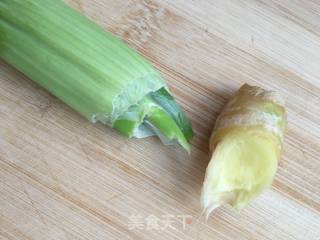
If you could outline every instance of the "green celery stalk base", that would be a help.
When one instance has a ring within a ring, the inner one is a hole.
[[[169,142],[179,142],[184,148],[189,149],[187,141],[192,137],[191,125],[168,91],[166,85],[157,71],[142,57],[111,34],[107,32],[90,20],[68,6],[62,0],[0,0],[0,57],[12,65],[74,109],[92,122],[98,121],[113,127],[128,137],[145,137],[151,135],[157,135]]]

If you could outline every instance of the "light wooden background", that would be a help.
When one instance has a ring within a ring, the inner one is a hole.
[[[320,1],[276,0],[245,1],[241,0],[145,0],[118,1],[112,0],[68,0],[67,2],[108,30],[113,32],[151,61],[162,73],[176,97],[191,118],[195,131],[192,154],[188,155],[178,147],[164,147],[155,137],[144,140],[129,140],[100,124],[92,125],[64,104],[5,63],[0,63],[0,239],[91,239],[199,239],[260,240],[264,239],[289,240],[320,240],[320,18]],[[258,198],[247,208],[238,213],[227,207],[219,208],[207,222],[200,217],[199,197],[208,159],[208,139],[216,117],[228,97],[244,82],[279,91],[284,95],[287,101],[289,124],[285,144],[285,149],[273,187]],[[169,214],[174,216],[172,225],[177,229],[148,230],[145,225],[140,229],[129,230],[133,215],[143,220],[151,214],[161,219]],[[176,218],[179,214],[192,216],[192,221],[183,229]]]

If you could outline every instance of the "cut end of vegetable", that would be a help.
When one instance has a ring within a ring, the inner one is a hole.
[[[190,147],[188,142],[180,128],[178,126],[168,113],[164,110],[160,108],[154,108],[146,118],[146,122],[154,131],[159,138],[166,144],[171,144],[177,142],[186,150],[190,153]]]
[[[214,209],[222,205],[229,204],[239,210],[246,206],[250,201],[267,187],[269,187],[275,174],[278,162],[278,151],[275,147],[272,139],[256,131],[244,130],[242,131],[238,130],[227,134],[217,145],[212,156],[210,163],[207,169],[207,173],[202,192],[202,204],[208,215]]]
[[[117,130],[124,135],[128,137],[143,137],[157,135],[164,144],[168,145],[178,143],[190,153],[190,146],[188,141],[193,133],[189,122],[183,113],[169,93],[163,87],[163,89],[148,95],[137,104],[133,106],[124,114],[119,117],[113,124],[113,128]],[[183,118],[177,118],[178,114],[180,116],[184,116]],[[171,99],[167,99],[169,95]],[[160,97],[162,101],[158,101]]]
[[[228,204],[238,210],[242,209],[265,189],[271,186],[277,167],[281,152],[283,133],[286,124],[284,107],[279,105],[279,101],[270,101],[275,98],[271,93],[265,91],[260,88],[244,85],[238,92],[227,104],[225,108],[219,116],[216,123],[215,129],[212,135],[210,145],[212,152],[212,156],[207,169],[202,191],[201,202],[206,216],[208,217],[215,208]]]

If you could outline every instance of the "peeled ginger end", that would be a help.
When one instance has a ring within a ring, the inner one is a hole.
[[[217,143],[210,162],[206,171],[206,175],[202,191],[202,203],[204,211],[207,216],[216,208],[225,204],[229,204],[239,210],[244,207],[263,190],[271,185],[277,168],[279,154],[274,141],[266,136],[248,131],[242,131],[237,133],[229,134]]]

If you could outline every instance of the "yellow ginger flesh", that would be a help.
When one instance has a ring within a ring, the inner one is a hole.
[[[241,209],[245,206],[265,189],[271,186],[276,171],[282,148],[283,135],[286,127],[286,116],[283,101],[280,96],[273,92],[245,84],[239,90],[229,101],[217,119],[214,130],[211,137],[210,148],[212,152],[212,156],[207,169],[202,191],[202,205],[207,216],[216,208],[225,204],[229,204],[237,209]]]

